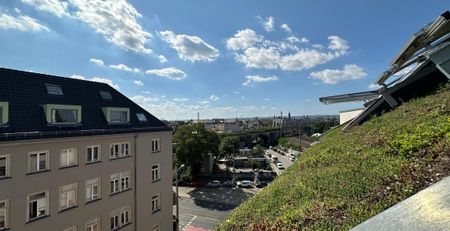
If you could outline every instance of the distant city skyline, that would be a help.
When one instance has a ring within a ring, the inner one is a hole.
[[[236,1],[216,2],[203,0],[194,2],[179,0],[175,1],[99,0],[22,0],[18,1],[1,1],[0,8],[0,67],[58,75],[107,83],[119,90],[158,118],[169,120],[195,120],[199,111],[201,119],[216,118],[273,117],[283,111],[283,115],[337,115],[338,111],[360,107],[360,104],[323,105],[318,101],[318,97],[371,89],[371,85],[388,66],[392,59],[413,33],[448,9],[442,1],[387,1],[314,1],[310,2],[288,1]]]

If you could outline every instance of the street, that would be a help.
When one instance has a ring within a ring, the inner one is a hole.
[[[201,188],[197,188],[179,187],[180,199],[180,230],[189,231],[198,231],[211,230],[216,225],[224,221],[230,212],[249,197],[256,193],[257,189],[226,188],[221,187],[217,188],[209,188],[205,187]]]
[[[278,157],[278,162],[282,163],[286,169],[292,165],[293,163],[287,156],[283,155],[280,154],[270,149],[266,149],[266,152],[272,154],[270,155]],[[271,162],[271,166],[273,170],[274,171],[279,175],[285,170],[280,170],[276,165],[276,163]]]

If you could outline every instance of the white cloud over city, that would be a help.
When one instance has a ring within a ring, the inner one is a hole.
[[[14,16],[3,13],[1,13],[0,16],[0,30],[17,30],[25,32],[28,31],[49,31],[48,27],[40,23],[37,19],[29,17],[24,15]]]
[[[258,75],[249,75],[245,77],[246,79],[246,80],[243,84],[244,86],[251,85],[254,83],[258,83],[265,82],[275,81],[279,79],[278,78],[277,76],[271,76],[265,77]]]
[[[155,75],[173,80],[180,80],[185,79],[187,75],[182,71],[174,67],[167,67],[169,68],[156,69],[152,69],[148,70],[145,72],[146,74]]]
[[[365,78],[367,75],[362,68],[354,64],[348,64],[343,67],[343,69],[326,69],[321,71],[313,72],[309,75],[313,79],[321,80],[323,83],[330,84],[336,84],[342,81],[349,80],[356,80]]]

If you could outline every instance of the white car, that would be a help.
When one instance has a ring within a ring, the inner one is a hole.
[[[220,181],[216,180],[210,182],[206,185],[209,187],[220,187],[221,185]]]
[[[293,156],[292,156],[288,158],[292,161],[298,160],[297,159],[297,157]]]
[[[277,163],[277,168],[281,170],[285,169],[284,165],[281,163]]]
[[[251,181],[248,180],[245,180],[237,182],[237,186],[240,187],[247,188],[252,187]]]

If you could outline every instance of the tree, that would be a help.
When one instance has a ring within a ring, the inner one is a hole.
[[[259,156],[263,156],[264,152],[264,151],[261,145],[260,146],[259,144],[255,146],[252,151],[252,156],[256,156],[255,157]]]
[[[238,151],[240,144],[240,140],[238,136],[226,136],[228,137],[224,137],[221,142],[221,153],[229,153],[227,154],[235,153]]]
[[[178,165],[185,164],[189,167],[193,177],[194,178],[198,177],[202,166],[202,162],[205,156],[209,153],[211,153],[216,156],[219,154],[219,145],[220,141],[219,136],[215,133],[211,131],[206,130],[202,124],[186,124],[188,125],[183,125],[177,128],[177,130],[174,135],[174,140],[177,144],[176,155]]]
[[[253,170],[256,169],[261,169],[261,165],[259,161],[252,159],[251,161],[250,159],[250,164]]]

